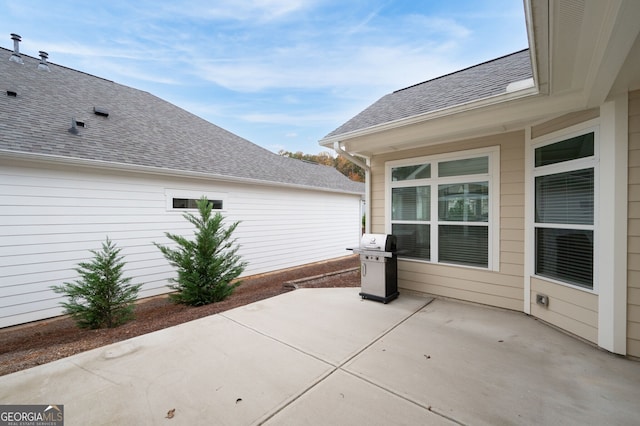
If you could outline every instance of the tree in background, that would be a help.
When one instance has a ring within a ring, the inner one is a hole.
[[[360,167],[352,163],[342,156],[339,155],[334,158],[329,152],[322,152],[318,154],[305,154],[299,151],[294,153],[283,150],[279,150],[278,155],[324,165],[336,168],[341,173],[353,181],[364,182],[364,170]]]
[[[65,283],[61,286],[52,286],[53,291],[67,296],[69,300],[61,303],[65,310],[76,322],[79,327],[92,329],[107,327],[111,328],[122,324],[133,318],[134,304],[141,285],[130,285],[131,278],[123,278],[122,271],[125,263],[119,255],[120,250],[107,238],[100,251],[91,250],[94,256],[92,262],[81,262],[75,270],[81,278],[72,283]]]
[[[196,227],[194,241],[176,234],[164,233],[168,238],[178,244],[178,248],[174,249],[154,243],[173,267],[177,267],[178,277],[171,280],[175,285],[169,286],[177,292],[169,295],[174,302],[197,306],[222,301],[232,294],[235,288],[240,285],[240,281],[232,282],[245,270],[246,264],[237,253],[239,247],[231,237],[234,231],[240,222],[236,222],[225,228],[223,224],[223,216],[219,213],[212,214],[212,205],[205,196],[197,201],[199,216],[187,212],[182,216]]]

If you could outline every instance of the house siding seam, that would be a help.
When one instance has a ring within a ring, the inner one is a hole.
[[[434,155],[494,146],[500,146],[500,272],[488,271],[478,269],[400,260],[398,267],[399,288],[521,311],[523,304],[524,244],[524,132],[520,131],[493,136],[445,144],[372,157],[372,232],[385,233],[385,162],[408,158]]]
[[[53,293],[49,287],[77,279],[73,268],[80,262],[90,260],[90,249],[98,249],[107,236],[121,248],[126,262],[125,275],[133,278],[133,283],[143,284],[139,297],[145,297],[166,293],[170,278],[175,277],[175,272],[152,243],[173,244],[165,235],[165,231],[191,237],[194,227],[181,217],[183,212],[167,210],[166,191],[169,187],[173,193],[180,190],[225,193],[224,217],[227,222],[242,221],[233,235],[240,245],[239,253],[248,263],[244,276],[350,255],[344,248],[356,244],[359,238],[360,196],[356,195],[234,184],[211,180],[180,179],[131,173],[97,171],[86,168],[65,168],[25,162],[0,160],[0,328],[55,316],[63,313],[59,303],[63,297]]]
[[[627,278],[628,288],[627,313],[627,354],[636,357],[640,357],[640,89],[629,93],[629,121],[628,192],[628,274]]]

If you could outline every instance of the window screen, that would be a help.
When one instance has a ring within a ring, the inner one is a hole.
[[[592,156],[594,155],[594,133],[592,132],[587,134],[575,137],[559,142],[551,144],[535,149],[535,167],[539,167]]]
[[[419,164],[417,165],[406,166],[400,167],[396,167],[392,169],[392,181],[399,181],[421,179],[426,179],[431,177],[431,164]]]
[[[472,158],[457,160],[438,162],[438,177],[444,177],[480,174],[484,174],[488,173],[488,157],[475,157],[477,158]]]

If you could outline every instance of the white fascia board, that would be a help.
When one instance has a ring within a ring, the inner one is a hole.
[[[461,104],[456,106],[433,111],[404,118],[337,135],[324,138],[319,141],[320,145],[331,148],[335,142],[342,142],[351,139],[391,130],[457,114],[464,112],[498,104],[530,96],[537,95],[538,91],[536,87],[530,87],[526,89],[502,94],[467,103]]]
[[[191,171],[185,171],[149,166],[110,162],[101,160],[84,159],[45,154],[30,153],[5,150],[0,150],[1,159],[13,159],[52,164],[74,165],[75,166],[106,170],[116,170],[162,176],[185,177],[197,179],[214,180],[224,182],[277,187],[282,187],[336,193],[362,195],[360,192],[335,189],[262,180]]]
[[[384,132],[379,132],[349,140],[344,139],[342,143],[346,151],[352,153],[364,153],[370,155],[415,148],[501,133],[521,129],[534,122],[559,114],[580,110],[584,108],[584,99],[581,92],[576,92],[560,96],[552,97],[541,95],[518,99],[508,103],[500,103],[473,110],[467,110],[455,115],[451,114],[445,116],[400,127]]]

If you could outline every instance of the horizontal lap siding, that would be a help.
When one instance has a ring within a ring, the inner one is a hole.
[[[640,358],[640,91],[636,91],[629,94],[629,166],[628,233],[628,296],[627,319],[627,354]]]
[[[115,175],[93,176],[89,174],[42,168],[17,167],[3,164],[0,173],[0,326],[6,326],[62,314],[59,303],[63,298],[51,290],[51,286],[74,280],[78,277],[74,270],[77,264],[92,259],[89,250],[98,250],[107,236],[116,243],[128,263],[124,274],[133,278],[132,282],[143,286],[140,292],[141,297],[167,292],[167,280],[172,274],[167,264],[150,242],[161,240],[166,230],[186,228],[177,218],[165,214],[164,188],[142,181],[131,181]]]
[[[531,314],[549,323],[592,342],[597,343],[598,327],[598,299],[596,295],[562,285],[555,284],[544,280],[531,277]],[[549,304],[547,308],[540,306],[535,303],[537,293],[549,296]]]
[[[297,190],[284,191],[268,188],[264,188],[254,192],[235,192],[230,202],[235,220],[241,221],[236,234],[243,256],[250,260],[250,264],[245,275],[265,272],[333,258],[350,254],[345,248],[358,246],[361,225],[360,208],[360,197],[351,195],[329,194],[311,191]]]
[[[377,156],[372,159],[372,232],[385,233],[384,195],[385,189],[385,162],[395,160],[454,152],[500,145],[500,216],[500,272],[487,271],[478,269],[400,260],[398,265],[399,287],[411,290],[522,311],[523,307],[524,235],[524,132],[514,132],[506,134],[447,144]]]
[[[78,263],[92,259],[90,249],[99,249],[107,236],[121,248],[126,262],[125,275],[133,278],[132,283],[141,284],[140,298],[166,293],[168,281],[176,273],[152,243],[173,244],[163,234],[168,232],[191,236],[194,228],[182,216],[182,212],[166,211],[165,189],[226,193],[224,214],[227,222],[242,221],[234,234],[241,246],[240,253],[248,264],[244,276],[349,255],[345,248],[358,243],[360,218],[360,196],[253,185],[242,185],[203,180],[173,179],[126,173],[96,173],[86,169],[76,168],[57,169],[26,163],[0,161],[0,328],[62,314],[59,303],[63,298],[49,288],[78,278],[74,270]]]

